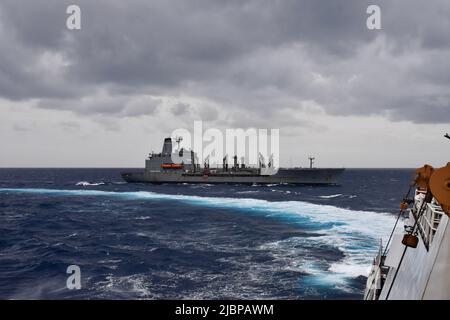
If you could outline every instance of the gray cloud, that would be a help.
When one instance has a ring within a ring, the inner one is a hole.
[[[173,106],[172,106],[171,110],[173,114],[173,115],[177,116],[186,114],[188,111],[190,107],[190,105],[185,103],[180,103],[182,102],[178,103]]]
[[[58,124],[63,128],[63,130],[70,132],[75,132],[80,131],[80,124],[74,121],[62,121]]]
[[[13,127],[12,127],[14,131],[19,132],[26,132],[30,131],[30,127],[29,126],[25,126],[21,124],[14,124]]]
[[[198,113],[216,121],[240,126],[269,123],[273,126],[287,126],[298,124],[314,127],[308,120],[296,118],[295,112],[304,110],[305,101],[314,101],[327,113],[337,115],[382,115],[394,121],[405,120],[422,123],[450,123],[450,33],[450,3],[446,0],[420,1],[378,0],[382,10],[383,31],[370,31],[365,28],[366,7],[374,1],[348,0],[327,1],[307,0],[272,1],[268,0],[229,1],[195,0],[189,1],[103,0],[95,1],[79,0],[82,11],[82,31],[65,30],[65,8],[74,1],[62,0],[18,1],[2,0],[0,11],[0,97],[12,100],[38,99],[37,105],[42,108],[73,111],[83,115],[106,115],[116,117],[135,117],[156,114],[162,102],[149,96],[189,96],[214,104],[220,108],[191,105]],[[186,111],[181,101],[172,111],[179,114]]]
[[[136,117],[146,115],[152,115],[156,112],[162,101],[149,96],[141,95],[143,96],[134,95],[130,96],[120,95],[110,95],[103,93],[85,97],[84,97],[79,100],[63,99],[43,99],[39,100],[38,107],[45,109],[64,110],[68,110],[84,116],[91,115],[100,115],[124,117]]]

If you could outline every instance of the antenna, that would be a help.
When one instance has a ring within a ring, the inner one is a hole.
[[[314,162],[315,159],[316,158],[311,156],[308,158],[310,162],[310,167],[312,170]]]
[[[176,136],[175,139],[175,140],[177,144],[177,150],[179,150],[180,144],[183,139],[184,138],[180,136]]]

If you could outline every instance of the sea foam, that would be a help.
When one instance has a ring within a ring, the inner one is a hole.
[[[260,199],[219,197],[208,197],[189,195],[178,195],[158,193],[145,191],[129,192],[118,192],[95,190],[67,190],[45,189],[8,189],[2,188],[0,193],[19,193],[44,194],[58,196],[91,196],[112,197],[124,200],[166,200],[183,202],[192,205],[238,210],[243,213],[252,213],[275,219],[279,219],[305,227],[309,227],[315,232],[311,237],[291,238],[290,243],[284,242],[273,243],[268,245],[284,247],[289,244],[294,248],[301,247],[301,242],[305,241],[319,245],[327,245],[337,248],[342,251],[345,257],[341,260],[334,263],[326,270],[322,270],[312,264],[306,272],[315,273],[321,273],[323,280],[337,281],[337,279],[353,278],[360,275],[367,276],[367,271],[376,252],[381,238],[385,241],[396,219],[392,214],[367,211],[352,210],[326,205],[322,205],[299,201],[269,201]]]

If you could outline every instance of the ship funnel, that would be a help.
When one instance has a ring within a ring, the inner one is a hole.
[[[172,142],[171,138],[165,138],[162,151],[162,155],[171,155],[172,153]]]

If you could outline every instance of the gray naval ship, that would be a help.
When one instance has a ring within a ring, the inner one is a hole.
[[[321,185],[337,184],[339,177],[345,169],[341,168],[313,168],[313,162],[314,158],[310,158],[310,168],[280,168],[275,171],[272,164],[273,162],[271,158],[266,166],[264,162],[264,158],[260,155],[259,163],[258,167],[250,167],[242,163],[238,164],[237,156],[233,157],[234,161],[232,166],[228,166],[227,155],[223,159],[223,165],[219,168],[210,168],[207,158],[202,168],[196,161],[197,157],[194,151],[183,149],[172,153],[172,138],[165,138],[161,153],[151,153],[145,163],[145,167],[144,171],[136,172],[125,172],[121,173],[124,180],[131,183],[208,183],[212,184],[223,183],[252,184],[278,184],[282,183],[293,184]],[[173,159],[179,159],[175,163]]]

